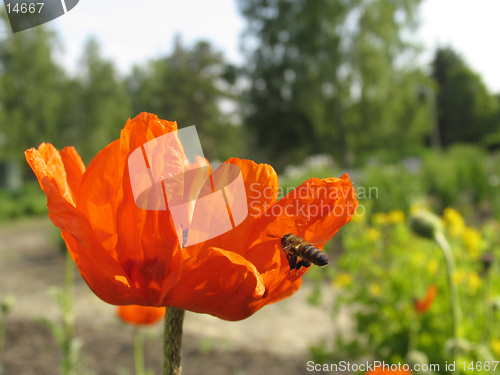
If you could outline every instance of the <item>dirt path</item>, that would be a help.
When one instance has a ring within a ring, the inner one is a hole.
[[[184,327],[185,333],[183,352],[185,373],[194,374],[297,374],[307,373],[306,364],[309,346],[322,341],[330,341],[335,330],[329,313],[333,298],[332,291],[328,287],[321,308],[313,307],[305,302],[310,288],[304,286],[300,291],[290,298],[264,308],[248,319],[238,322],[228,322],[203,314],[187,313]],[[51,286],[63,286],[64,257],[54,245],[58,233],[47,218],[37,218],[0,225],[0,297],[9,293],[15,295],[17,302],[16,308],[10,317],[4,359],[6,375],[57,374],[58,351],[47,329],[35,320],[41,317],[55,319],[60,315],[54,298],[48,291]],[[82,337],[86,364],[98,374],[117,374],[120,368],[131,368],[131,329],[120,323],[115,316],[115,307],[107,304],[98,299],[78,275],[75,287],[76,334]],[[153,330],[148,331],[146,362],[159,373],[160,343],[160,325]],[[37,363],[31,367],[28,359]]]

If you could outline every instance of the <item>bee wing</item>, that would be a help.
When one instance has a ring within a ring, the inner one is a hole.
[[[330,241],[336,240],[333,238],[322,238],[314,237],[314,239],[309,241],[307,238],[306,241],[316,247],[321,249],[324,245]],[[310,236],[308,237],[313,237],[314,235]]]
[[[318,241],[305,241],[308,243],[318,248],[322,247],[329,241],[322,241],[324,242]]]

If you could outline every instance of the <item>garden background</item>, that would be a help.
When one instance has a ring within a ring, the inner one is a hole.
[[[61,41],[49,24],[15,34],[4,32],[0,37],[0,299],[5,302],[1,320],[7,322],[3,358],[4,374],[57,374],[61,353],[53,334],[61,315],[53,287],[64,285],[64,249],[58,233],[47,218],[46,199],[24,158],[23,151],[48,141],[59,149],[73,144],[87,165],[96,153],[118,136],[127,119],[145,111],[178,123],[180,128],[195,124],[207,159],[223,161],[233,156],[270,164],[277,170],[283,190],[294,188],[307,178],[339,176],[347,172],[358,192],[359,214],[324,248],[332,261],[326,269],[311,268],[299,293],[287,300],[268,307],[242,322],[232,323],[193,314],[187,316],[184,366],[187,374],[304,374],[308,359],[319,363],[376,360],[441,364],[439,374],[445,374],[444,366],[454,355],[459,363],[500,361],[500,288],[498,270],[500,231],[500,94],[489,92],[482,79],[451,46],[437,47],[430,65],[420,63],[423,47],[417,41],[421,0],[237,0],[237,6],[248,25],[241,39],[245,62],[234,65],[207,39],[189,45],[177,34],[172,52],[134,67],[128,74],[119,74],[114,61],[104,58],[98,39],[88,39],[76,74],[64,70],[55,58]],[[80,341],[81,372],[91,374],[133,374],[131,332],[118,322],[113,309],[96,298],[77,275],[75,287],[76,334]],[[461,313],[460,342],[454,343],[445,257],[436,242],[412,232],[409,218],[424,209],[440,216],[457,266],[451,277],[458,292]],[[146,330],[146,365],[160,373],[160,328]],[[415,299],[424,300],[430,286],[438,287],[434,300],[424,312],[416,308]],[[9,25],[5,13],[1,12],[2,29]],[[480,373],[476,367],[463,373]],[[495,35],[484,35],[485,43]],[[16,299],[10,308],[10,295]]]

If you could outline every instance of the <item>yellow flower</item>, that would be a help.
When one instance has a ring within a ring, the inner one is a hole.
[[[467,278],[468,284],[468,285],[472,293],[475,293],[480,286],[481,284],[481,279],[477,273],[475,272],[470,272],[468,275],[468,280]]]
[[[500,339],[493,339],[491,342],[492,351],[498,356],[500,356]]]
[[[417,203],[412,203],[410,207],[410,214],[412,214],[412,215],[420,211],[431,211],[431,209],[427,204]]]
[[[372,221],[374,225],[384,225],[388,223],[388,218],[386,214],[384,213],[377,213],[372,216]]]
[[[411,203],[410,210],[410,214],[413,214],[419,211],[420,209],[421,211],[421,206],[419,204],[413,203],[412,205]]]
[[[374,228],[370,228],[368,231],[368,238],[373,241],[377,241],[380,238],[381,234],[381,233],[378,229]]]
[[[481,234],[476,228],[467,227],[463,233],[462,240],[471,257],[475,259],[479,258],[480,254],[479,248],[481,241]]]
[[[403,211],[401,210],[392,210],[394,211],[390,211],[387,215],[387,219],[389,223],[393,224],[404,223],[405,221],[405,215]]]
[[[427,265],[427,269],[428,273],[432,275],[436,273],[439,267],[439,262],[435,259],[430,259]]]
[[[466,272],[463,270],[456,270],[452,277],[453,279],[454,284],[457,285],[461,283],[464,279],[466,276]]]
[[[332,282],[332,287],[335,289],[340,289],[348,285],[352,282],[352,277],[348,274],[344,272],[340,272],[337,276]]]
[[[444,210],[443,221],[448,228],[451,236],[456,238],[463,234],[466,227],[465,222],[463,218],[458,211],[449,207]]]
[[[377,282],[372,282],[369,286],[369,293],[374,297],[379,297],[382,293],[381,287],[379,283]]]
[[[363,223],[365,220],[365,214],[360,214],[356,211],[353,216],[351,221],[357,223]]]

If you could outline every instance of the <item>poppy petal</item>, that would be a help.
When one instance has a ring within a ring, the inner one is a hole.
[[[246,203],[248,211],[247,217],[238,225],[226,233],[204,242],[198,246],[186,248],[189,251],[195,251],[200,248],[205,247],[216,247],[230,250],[244,256],[247,249],[247,244],[245,239],[248,237],[250,229],[261,216],[265,214],[267,208],[272,205],[277,201],[278,193],[278,180],[276,172],[270,165],[264,164],[257,164],[250,160],[244,160],[235,158],[231,158],[225,162],[235,165],[239,167],[244,184],[246,193]],[[193,225],[196,225],[196,221],[207,222],[211,219],[204,210],[201,210],[195,206],[193,217]],[[192,235],[188,234],[188,242],[192,242]],[[213,210],[210,214],[217,211]]]
[[[330,178],[321,180],[314,178],[306,181],[278,202],[271,206],[251,230],[250,245],[271,240],[270,236],[282,236],[288,233],[295,234],[314,244],[320,249],[341,227],[350,221],[358,204],[353,186],[346,173],[342,178]]]
[[[146,265],[149,258],[155,258],[157,270],[164,270],[181,261],[177,249],[177,245],[165,248],[165,243],[174,244],[178,243],[176,232],[167,210],[149,210],[138,207],[134,198],[129,175],[128,160],[130,153],[150,140],[176,129],[175,123],[159,120],[155,115],[142,114],[129,121],[121,133],[121,138],[107,146],[92,160],[85,173],[80,188],[86,192],[80,195],[77,204],[78,208],[82,210],[89,219],[100,241],[111,255],[126,267],[131,267],[128,272]],[[182,152],[176,152],[168,161],[181,172],[184,164],[184,156]],[[177,147],[181,151],[182,147],[179,140]],[[154,236],[150,236],[152,231],[156,232]],[[173,251],[165,251],[169,248]]]
[[[164,317],[166,311],[166,307],[139,306],[140,305],[127,305],[123,306],[117,306],[117,314],[124,322],[135,325],[151,325],[156,323]]]
[[[437,294],[438,288],[434,285],[430,285],[427,290],[425,299],[421,300],[415,299],[414,301],[414,305],[416,312],[422,314],[429,310],[432,305]]]
[[[262,298],[251,303],[250,308],[256,311],[260,309],[266,305],[278,302],[289,297],[295,293],[300,287],[302,283],[302,277],[293,277],[291,278],[286,278],[281,282],[277,282],[273,287],[269,287],[268,292]]]
[[[40,176],[50,178],[57,189],[64,198],[73,205],[75,205],[75,197],[68,183],[67,174],[63,160],[58,150],[51,143],[42,143],[37,150],[33,148],[26,151],[25,154],[26,159],[33,171],[36,169],[41,172]],[[42,188],[43,189],[39,175],[35,172]],[[71,174],[77,174],[72,168]]]
[[[162,305],[169,306],[175,306],[195,312],[210,314],[226,320],[241,320],[253,314],[254,310],[248,308],[250,302],[260,298],[265,294],[265,288],[262,278],[255,266],[239,255],[232,252],[216,248],[205,248],[201,253],[186,260],[170,278],[169,283],[169,290]]]
[[[276,302],[294,293],[301,285],[301,276],[305,271],[294,272],[290,272],[289,264],[285,254],[281,248],[281,244],[277,245],[271,241],[266,241],[257,244],[247,252],[246,258],[253,264],[254,264],[261,274],[266,288],[266,294],[263,300],[258,302],[261,307],[267,304]]]
[[[74,147],[65,147],[60,153],[63,164],[66,172],[67,182],[73,198],[75,202],[78,195],[80,185],[83,175],[85,171],[85,166],[81,158],[77,152]]]
[[[52,168],[45,163],[44,159],[48,154],[50,148],[46,148],[43,155],[33,149],[27,153],[27,158],[47,197],[47,204],[50,218],[54,225],[62,230],[62,235],[68,245],[68,249],[82,276],[89,286],[99,298],[109,303],[116,304],[128,304],[130,299],[137,300],[143,299],[136,289],[127,281],[127,277],[118,263],[108,255],[96,237],[85,215],[77,209],[61,194],[59,186],[63,182],[52,177],[57,174],[61,179],[60,165],[51,162]]]

